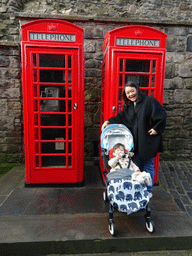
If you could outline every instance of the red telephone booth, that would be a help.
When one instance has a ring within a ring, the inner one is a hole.
[[[36,20],[22,25],[22,68],[23,90],[24,124],[25,146],[26,180],[26,186],[41,184],[70,184],[82,185],[84,178],[84,94],[84,63],[83,40],[83,29],[64,21],[58,20]]]
[[[153,95],[162,105],[163,101],[164,81],[165,65],[166,43],[166,34],[156,29],[149,27],[138,25],[134,25],[132,26],[128,26],[115,29],[106,33],[103,48],[104,55],[103,59],[102,68],[101,102],[101,124],[106,120],[120,112],[122,109],[123,98],[122,100],[122,90],[126,81],[133,81],[148,95]],[[155,178],[154,183],[158,183],[159,153],[155,159]],[[103,171],[103,161],[100,157],[100,167]]]

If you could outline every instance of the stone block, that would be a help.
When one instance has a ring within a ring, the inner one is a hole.
[[[175,77],[175,64],[169,63],[167,65],[166,63],[165,72],[165,77],[166,79],[170,79]]]
[[[173,36],[168,36],[166,42],[166,48],[168,52],[175,52],[175,49],[177,49],[177,38]]]
[[[101,62],[94,59],[88,59],[90,60],[86,60],[85,63],[85,67],[86,69],[93,68],[101,68]]]
[[[184,84],[184,88],[188,89],[192,89],[192,79],[190,78],[187,78],[183,79]]]
[[[21,110],[21,103],[19,102],[8,102],[8,110]]]
[[[183,117],[169,117],[167,120],[167,121],[166,125],[169,126],[173,126],[175,130],[178,125],[180,127],[183,123]]]
[[[180,52],[185,52],[186,46],[186,38],[181,37],[176,40],[178,40],[177,45],[177,51]]]
[[[192,126],[192,116],[186,116],[184,119],[184,124],[191,124]]]
[[[179,77],[175,77],[172,79],[165,79],[164,86],[165,89],[169,89],[172,90],[177,89],[181,89],[184,87],[183,83],[183,79]]]
[[[98,60],[102,61],[103,59],[103,53],[101,52],[99,52],[95,54],[95,59]]]
[[[175,55],[175,53],[171,52],[167,52],[166,55],[166,63],[172,63],[173,61],[173,59]]]
[[[85,53],[89,52],[87,53],[96,52],[96,42],[92,40],[85,40],[84,43],[84,49]]]
[[[92,59],[94,58],[95,54],[91,52],[86,52],[84,53],[85,59],[85,60]]]
[[[85,141],[98,141],[99,143],[100,137],[100,129],[98,128],[87,128],[86,130],[85,137]]]
[[[5,89],[4,96],[5,96],[9,98],[14,98],[14,99],[18,98],[19,100],[20,96],[20,89],[18,88],[10,88],[6,90]]]
[[[90,77],[101,77],[101,70],[99,69],[94,69],[96,68],[92,69],[85,70],[85,76]]]
[[[174,77],[172,81],[173,87],[170,89],[183,89],[184,85],[183,87],[183,79],[179,77],[175,77],[175,79]]]
[[[183,78],[187,78],[192,77],[192,63],[190,64],[183,64],[179,65],[179,76]]]
[[[174,138],[179,136],[180,132],[180,130],[178,129],[172,129],[168,131],[167,129],[163,134],[163,138],[165,139],[166,138]]]
[[[20,143],[18,144],[8,144],[7,147],[7,152],[11,153],[12,154],[21,152],[22,150],[21,144]]]
[[[8,107],[7,106],[7,99],[1,99],[0,102],[0,116],[6,116],[7,114]]]
[[[98,38],[102,38],[103,40],[104,36],[104,32],[102,27],[100,26],[90,26],[86,28],[85,27],[84,34],[85,39]]]
[[[184,148],[186,143],[187,143],[187,140],[183,139],[175,138],[171,139],[170,138],[169,145],[169,149],[171,150],[175,150]]]
[[[174,97],[173,93],[174,95],[174,91],[168,90],[170,91],[166,90],[164,92],[163,104],[167,106],[165,107],[170,109],[171,104],[174,104],[175,102]]]
[[[184,62],[185,58],[185,54],[183,53],[174,53],[173,60],[174,63],[178,64],[182,64]]]
[[[100,90],[98,87],[91,87],[85,91],[85,103],[86,101],[95,102],[100,102],[100,93],[101,95]]]
[[[4,57],[0,56],[0,67],[8,67],[10,65],[10,61],[8,57],[6,56],[2,56]]]
[[[92,142],[85,142],[84,148],[86,153],[86,157],[93,157],[94,153],[94,146]]]
[[[187,39],[187,49],[186,50],[190,52],[192,52],[192,36],[188,36]]]
[[[99,107],[94,115],[93,120],[94,123],[98,125],[100,125],[100,105]]]
[[[181,3],[179,7],[181,11],[189,11],[190,10],[190,6],[189,5],[185,3]]]
[[[184,109],[180,107],[181,108],[177,108],[177,106],[173,111],[173,116],[177,116],[175,117],[179,116],[183,116],[184,117],[190,115],[191,111],[190,107],[189,109]]]
[[[192,101],[192,90],[188,90],[184,89],[183,90],[179,89],[176,89],[174,92],[174,98],[177,104],[178,103],[183,103],[181,104],[186,103],[184,104],[191,103]]]

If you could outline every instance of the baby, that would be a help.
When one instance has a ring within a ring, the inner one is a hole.
[[[131,152],[126,153],[125,151],[125,147],[123,144],[119,143],[118,143],[114,145],[113,150],[113,155],[114,157],[109,160],[108,163],[111,168],[110,172],[116,171],[116,170],[124,168],[127,168],[135,172],[132,175],[132,180],[135,180],[139,182],[140,183],[144,183],[144,182],[149,186],[153,185],[152,184],[152,182],[150,174],[146,172],[140,172],[139,168],[134,163],[131,159],[131,157],[135,154]]]

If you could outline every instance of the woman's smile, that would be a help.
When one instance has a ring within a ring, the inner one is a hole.
[[[129,86],[125,88],[125,92],[126,96],[128,99],[129,100],[135,102],[137,101],[137,92],[136,88],[132,87],[129,87]]]

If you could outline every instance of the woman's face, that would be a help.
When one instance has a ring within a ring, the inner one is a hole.
[[[128,100],[133,101],[131,102],[136,102],[137,100],[137,91],[135,87],[133,87],[127,86],[129,87],[125,87],[125,94]]]

